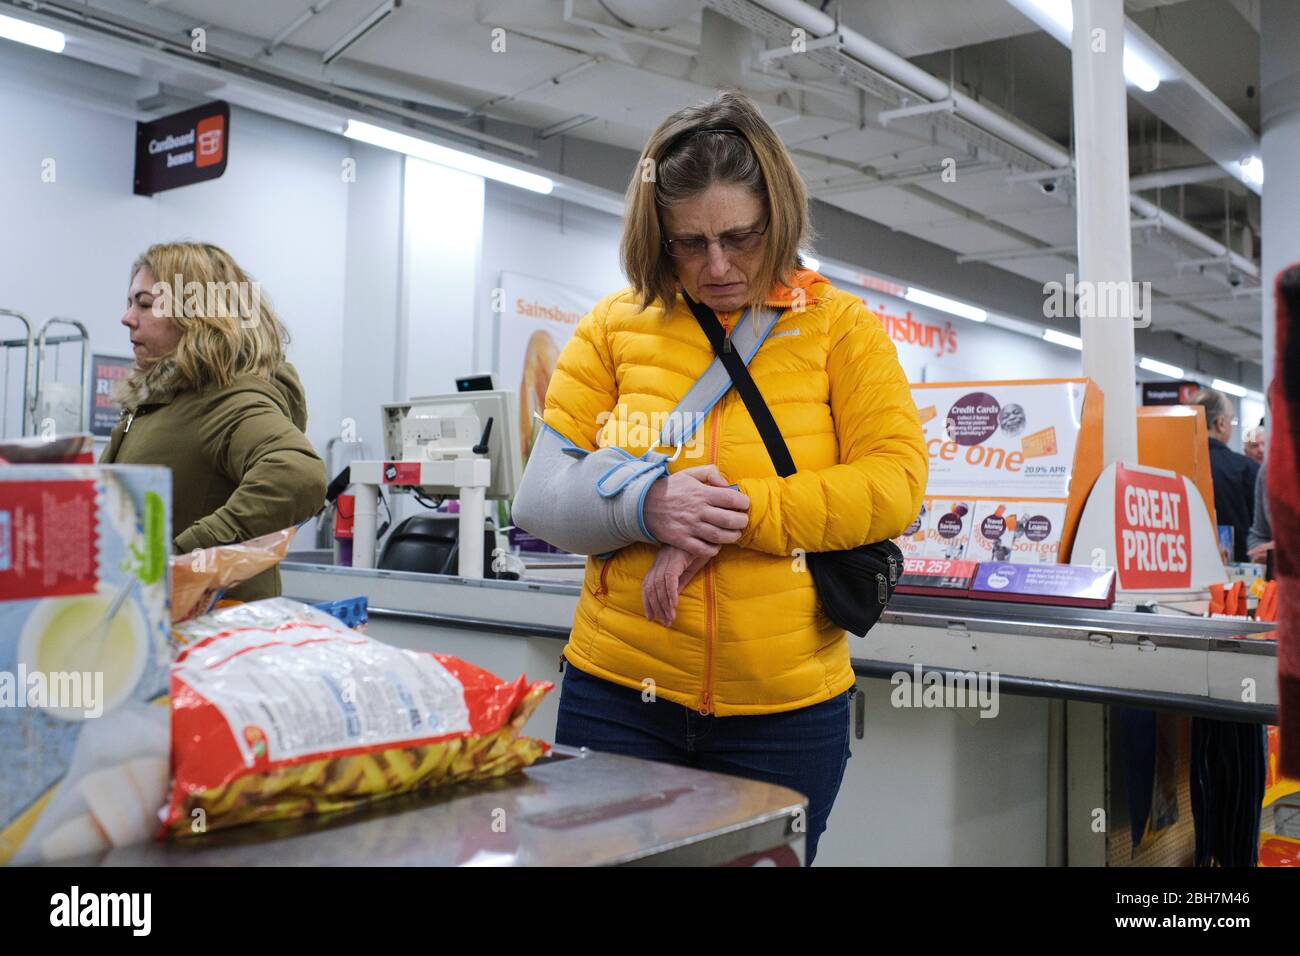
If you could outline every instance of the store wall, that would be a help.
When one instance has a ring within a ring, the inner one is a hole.
[[[340,394],[339,421],[331,423],[336,437],[356,444],[334,447],[330,469],[335,474],[354,457],[378,457],[383,453],[381,405],[406,398],[399,385],[399,316],[403,294],[402,231],[405,158],[391,151],[352,142],[355,178],[349,185],[345,257],[344,310],[337,388]]]
[[[492,312],[493,290],[501,286],[501,272],[519,273],[587,293],[591,304],[627,285],[617,258],[622,218],[571,203],[493,182],[488,182],[483,227],[483,253],[478,300],[486,306],[480,313],[475,350],[476,369],[497,372],[499,318]]]
[[[0,306],[18,309],[41,321],[52,315],[75,317],[87,325],[94,352],[130,356],[127,331],[119,324],[134,256],[153,242],[180,239],[206,240],[223,246],[253,274],[294,335],[290,355],[307,386],[310,403],[309,435],[319,447],[339,417],[338,366],[342,330],[348,195],[339,172],[349,144],[341,139],[240,109],[232,110],[230,160],[222,179],[148,197],[133,196],[134,123],[124,118],[42,96],[38,88],[22,92],[0,88],[0,114],[4,114],[4,148],[0,150],[0,181],[4,182],[4,229],[0,229]],[[54,182],[41,182],[46,160],[53,160]]]

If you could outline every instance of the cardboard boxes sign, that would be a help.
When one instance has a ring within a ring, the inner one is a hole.
[[[911,391],[919,412],[931,466],[923,511],[911,528],[896,540],[906,557],[1054,565],[1065,559],[1087,494],[1101,469],[1102,394],[1090,379],[1067,379],[913,384]]]

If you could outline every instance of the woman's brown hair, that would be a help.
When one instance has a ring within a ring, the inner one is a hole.
[[[715,183],[738,184],[761,200],[768,218],[765,253],[754,282],[755,306],[764,300],[775,282],[788,284],[792,271],[799,267],[799,249],[808,245],[811,233],[805,185],[781,140],[746,95],[726,90],[709,101],[682,109],[668,116],[650,136],[626,193],[626,213],[620,251],[624,272],[640,298],[642,309],[656,302],[670,309],[677,298],[677,280],[672,261],[665,250],[660,210],[691,198]]]

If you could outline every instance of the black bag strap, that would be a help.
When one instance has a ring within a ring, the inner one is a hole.
[[[760,434],[779,476],[786,477],[795,474],[796,470],[792,457],[769,408],[758,389],[747,367],[735,350],[730,347],[730,340],[713,310],[704,304],[695,302],[683,289],[683,297],[709,341],[715,353],[729,374]]]

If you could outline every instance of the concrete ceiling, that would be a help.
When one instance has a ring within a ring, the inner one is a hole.
[[[186,41],[193,27],[205,27],[210,49],[383,99],[477,131],[488,120],[509,121],[538,131],[572,122],[565,135],[637,152],[665,114],[710,95],[720,85],[737,85],[754,95],[793,153],[814,195],[819,201],[970,257],[1073,243],[1076,220],[1068,183],[1048,196],[1035,183],[1009,182],[1007,162],[921,119],[881,126],[875,115],[891,105],[859,90],[813,58],[789,57],[760,70],[756,52],[775,44],[734,22],[747,0],[571,0],[569,19],[562,0],[408,0],[328,66],[321,55],[382,4],[378,0],[89,0],[86,6]],[[1071,118],[1069,53],[1002,0],[841,0],[842,23],[1068,148]],[[1249,19],[1249,0],[1131,0],[1127,13],[1252,127],[1258,125],[1258,36]],[[1231,287],[1223,268],[1186,268],[1182,262],[1205,254],[1156,230],[1134,230],[1134,279],[1150,281],[1158,297],[1208,297],[1194,303],[1156,304],[1155,327],[1256,363],[1261,354],[1260,300]],[[1223,179],[1144,195],[1222,240],[1226,207],[1238,252],[1243,224],[1258,223],[1258,199]],[[1131,172],[1205,164],[1206,158],[1130,99]],[[1011,277],[1046,283],[1076,269],[1072,256],[1044,254],[995,261]],[[946,158],[958,161],[957,181],[943,183],[936,174]],[[314,9],[283,42],[268,52],[270,41]],[[863,248],[852,264],[870,270],[872,251]],[[494,28],[503,29],[504,51],[493,51]]]

